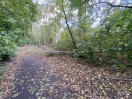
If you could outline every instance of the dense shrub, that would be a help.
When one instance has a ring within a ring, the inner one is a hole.
[[[14,42],[12,42],[10,37],[6,36],[0,35],[0,60],[8,60],[15,54],[16,50],[16,46]]]
[[[32,0],[1,0],[0,3],[0,60],[4,60],[9,59],[15,54],[16,49],[16,45],[21,45],[23,43],[24,45],[25,38],[27,38],[28,31],[31,26],[31,24],[34,20],[35,22],[35,14],[37,13],[36,8],[37,7],[36,4],[34,4]]]

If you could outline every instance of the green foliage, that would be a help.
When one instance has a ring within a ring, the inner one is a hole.
[[[90,58],[92,60],[93,59],[94,51],[93,47],[89,41],[89,39],[90,38],[86,37],[84,39],[83,37],[83,42],[79,42],[77,45],[79,57],[86,58]]]
[[[104,60],[104,58],[109,59],[109,58],[113,59],[122,60],[120,59],[126,60],[131,58],[131,53],[132,49],[131,44],[132,33],[131,35],[132,29],[131,31],[132,26],[130,21],[131,21],[132,16],[131,16],[132,14],[130,9],[118,9],[113,13],[103,22],[102,26],[95,31],[95,35],[91,38],[96,38],[94,42],[92,42],[92,43],[97,46],[95,48],[100,51],[101,54],[106,53],[105,58],[104,55],[102,60]],[[125,65],[118,63],[112,62],[113,65],[111,66],[120,69],[125,69],[126,67]],[[100,56],[101,58],[103,57],[101,56]]]
[[[24,41],[28,36],[28,30],[30,26],[31,28],[31,21],[32,23],[35,19],[36,9],[36,4],[33,3],[32,0],[1,0],[0,3],[0,60],[8,59],[12,57],[14,54],[16,50],[16,44],[18,44],[22,43],[22,39]]]
[[[131,31],[132,33],[131,27],[132,29],[131,19],[132,17],[131,10],[127,9],[128,10],[124,9],[126,10],[118,10],[116,11],[109,17],[105,20],[102,28],[103,29],[102,33],[99,34],[103,36],[102,37],[103,41],[100,43],[105,43],[102,47],[113,49],[121,48],[122,51],[126,51],[131,50],[131,40],[132,36]]]
[[[0,35],[0,40],[1,38],[0,45],[0,60],[9,59],[15,54],[16,48],[15,43],[11,41],[11,38],[7,36],[4,36]]]
[[[64,31],[61,35],[59,42],[56,49],[60,50],[71,51],[73,48],[74,50],[74,47],[69,34],[68,35],[67,31]]]
[[[107,64],[114,68],[124,70],[126,69],[126,66],[125,61],[127,60],[132,61],[131,59],[132,57],[131,50],[132,52],[132,45],[131,41],[132,37],[132,26],[131,21],[132,17],[132,13],[130,9],[116,9],[111,15],[104,20],[102,24],[93,31],[92,34],[87,34],[87,36],[84,35],[83,39],[77,43],[78,51],[78,53],[76,53],[76,56],[80,56],[83,58],[89,58],[96,64],[94,65],[98,65],[102,66],[102,64],[106,65],[108,61],[112,62],[110,63],[112,64]],[[111,61],[111,60],[115,59],[120,62],[116,63],[115,61]],[[124,60],[124,63],[120,63],[121,60]]]
[[[112,59],[107,63],[109,64],[111,68],[123,70],[126,70],[126,65],[122,64],[116,59]]]

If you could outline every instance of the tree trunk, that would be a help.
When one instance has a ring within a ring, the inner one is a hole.
[[[62,1],[62,7],[65,19],[68,30],[70,35],[75,49],[77,48],[76,45],[76,43],[72,34],[70,27],[68,23],[68,21],[65,11],[63,3],[63,0]]]

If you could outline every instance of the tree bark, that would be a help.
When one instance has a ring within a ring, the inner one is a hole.
[[[72,33],[70,27],[68,23],[68,21],[64,7],[63,2],[63,0],[62,1],[62,7],[65,19],[68,30],[68,31],[70,35],[75,49],[78,48],[76,46],[76,42],[75,41]]]

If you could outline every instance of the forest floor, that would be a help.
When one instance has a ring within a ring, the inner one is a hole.
[[[4,78],[2,81],[3,91],[2,96],[1,94],[2,99],[132,99],[132,71],[127,71],[123,72],[111,69],[107,67],[96,67],[91,63],[87,61],[80,59],[76,59],[72,57],[69,55],[59,55],[49,56],[44,53],[44,49],[34,46],[23,46],[25,47],[20,47],[17,54],[12,60],[13,61],[7,62],[5,63],[6,69],[5,73],[3,74]]]

